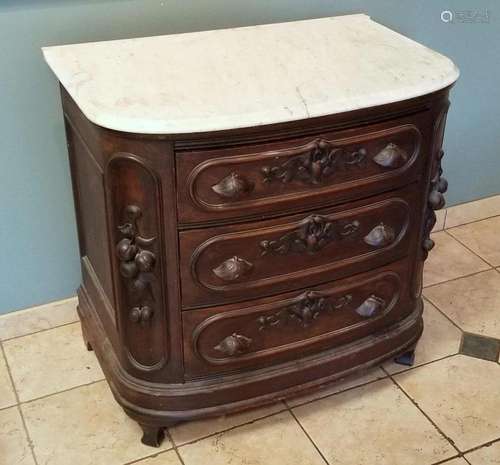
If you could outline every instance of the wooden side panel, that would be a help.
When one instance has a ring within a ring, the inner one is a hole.
[[[146,371],[160,369],[167,359],[165,316],[164,312],[166,299],[163,275],[163,244],[161,198],[160,182],[154,173],[143,160],[132,154],[126,153],[116,153],[111,158],[106,169],[106,180],[110,195],[112,216],[112,242],[115,247],[115,261],[119,277],[119,304],[122,324],[121,329],[123,341],[129,361],[138,369]]]
[[[78,206],[77,212],[81,257],[84,261],[83,266],[84,275],[89,269],[97,277],[100,287],[109,303],[106,307],[111,308],[116,304],[113,288],[112,271],[110,261],[110,250],[107,235],[107,211],[103,169],[97,160],[98,155],[92,153],[80,135],[71,125],[67,123],[67,131],[71,153],[70,157],[75,195],[75,200]],[[115,322],[115,315],[113,311],[107,311],[109,317]]]

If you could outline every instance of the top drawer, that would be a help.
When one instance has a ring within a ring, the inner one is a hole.
[[[425,111],[405,118],[351,129],[273,143],[208,150],[178,152],[176,157],[178,194],[178,212],[179,222],[184,224],[252,217],[263,217],[299,211],[326,204],[332,204],[363,197],[401,186],[417,178],[425,149],[421,144],[428,128],[428,112]]]

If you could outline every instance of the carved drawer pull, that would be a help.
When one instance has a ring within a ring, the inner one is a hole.
[[[395,234],[394,229],[388,226],[383,223],[381,223],[375,227],[366,235],[364,239],[365,243],[371,246],[376,247],[382,247],[387,245],[393,242],[395,238]]]
[[[237,256],[233,256],[232,258],[226,260],[217,267],[212,270],[215,275],[221,279],[225,281],[232,281],[236,280],[250,272],[253,268],[253,264]]]
[[[252,339],[242,335],[235,333],[223,339],[219,344],[214,347],[214,351],[215,350],[222,353],[227,356],[231,357],[239,355],[248,352],[253,341]]]
[[[212,190],[220,196],[225,198],[234,199],[250,193],[254,189],[254,184],[243,176],[242,176],[237,173],[233,172],[221,180],[216,184],[212,186]]]
[[[131,309],[129,316],[132,322],[137,323],[145,324],[151,320],[153,315],[153,310],[148,306],[144,306],[142,307],[135,307]]]
[[[328,218],[320,215],[311,215],[303,220],[297,229],[284,235],[276,240],[265,240],[260,242],[261,253],[263,256],[268,254],[283,255],[290,253],[302,253],[300,252],[314,253],[318,252],[335,239],[339,240],[347,237],[358,231],[360,224],[357,220],[347,223],[340,223],[336,224],[328,220]]]
[[[368,298],[358,307],[355,310],[359,315],[366,318],[371,317],[380,311],[386,304],[384,300],[374,295],[372,295]]]
[[[407,153],[397,145],[391,142],[383,149],[379,153],[373,157],[374,162],[381,166],[385,168],[398,168],[404,165],[408,159]]]

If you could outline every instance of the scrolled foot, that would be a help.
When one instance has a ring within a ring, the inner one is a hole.
[[[395,363],[406,366],[413,366],[415,361],[415,350],[413,349],[411,350],[406,352],[395,358],[394,361]]]
[[[164,433],[164,428],[156,426],[146,425],[140,424],[143,431],[143,435],[141,439],[141,442],[146,445],[153,447],[159,447],[161,444],[165,436]]]

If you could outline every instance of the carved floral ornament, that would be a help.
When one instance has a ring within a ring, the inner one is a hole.
[[[263,176],[264,182],[268,183],[278,180],[285,183],[295,180],[299,180],[305,183],[312,184],[320,184],[322,181],[331,176],[339,169],[345,169],[350,167],[363,165],[366,161],[367,151],[363,148],[356,150],[348,150],[335,146],[330,142],[324,139],[317,139],[302,149],[301,153],[291,157],[281,164],[264,166],[261,170]]]
[[[311,215],[303,220],[297,229],[286,234],[275,240],[264,240],[260,242],[261,254],[264,256],[269,254],[284,255],[291,253],[299,253],[304,252],[312,254],[318,252],[331,242],[335,240],[341,240],[355,234],[359,229],[360,225],[359,221],[355,220],[348,222],[337,222],[329,221],[328,218],[320,215]]]
[[[289,305],[275,312],[262,315],[257,318],[258,331],[268,330],[272,328],[279,328],[291,322],[298,324],[305,331],[314,321],[319,319],[322,315],[329,314],[349,306],[353,300],[352,294],[346,294],[333,299],[319,291],[313,291],[309,290],[296,297]],[[251,351],[254,341],[253,339],[237,332],[233,332],[232,334],[222,339],[213,349],[229,357],[234,357],[246,354]],[[386,306],[386,301],[380,297],[372,294],[358,306],[351,310],[364,319],[373,318],[380,314]]]
[[[320,215],[311,215],[302,220],[298,228],[285,234],[277,239],[269,240],[262,240],[259,244],[261,256],[276,255],[281,256],[293,253],[299,253],[317,254],[329,244],[335,241],[340,241],[356,236],[360,228],[359,220],[345,221],[329,221],[327,217]],[[220,279],[227,282],[232,282],[249,275],[254,268],[254,264],[239,256],[234,256],[225,260],[211,271]],[[392,227],[381,222],[373,228],[363,239],[366,244],[372,247],[379,248],[387,246],[394,242],[397,234]]]
[[[144,324],[148,322],[152,319],[154,311],[150,304],[154,299],[153,293],[151,287],[151,282],[154,278],[152,272],[154,268],[156,259],[155,255],[147,248],[152,246],[156,239],[155,237],[150,238],[146,238],[140,235],[138,225],[138,220],[142,215],[142,211],[138,206],[132,205],[128,205],[125,209],[126,222],[117,227],[122,237],[116,246],[116,250],[119,261],[119,270],[121,275],[126,281],[126,287],[131,299],[136,304],[129,310],[129,316],[130,320],[136,323]]]
[[[366,166],[369,157],[367,149],[363,147],[351,148],[339,146],[325,139],[319,138],[299,149],[285,150],[275,156],[276,163],[262,166],[260,170],[262,177],[262,181],[264,185],[279,181],[286,184],[292,181],[297,181],[311,185],[320,185],[340,171],[356,168],[362,168]],[[243,175],[233,171],[211,187],[214,192],[221,197],[231,200],[236,200],[249,194],[254,190],[255,183]],[[390,142],[372,157],[372,162],[385,169],[394,169],[402,167],[409,160],[408,153],[394,142]],[[282,162],[278,162],[282,158],[286,159]]]

